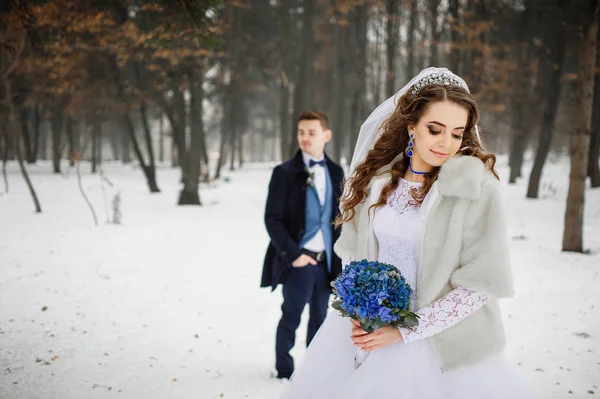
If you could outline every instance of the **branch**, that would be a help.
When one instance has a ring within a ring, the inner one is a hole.
[[[84,190],[82,184],[82,182],[80,170],[80,160],[76,160],[76,169],[78,181],[78,186],[82,195],[84,198],[87,204],[90,209],[94,219],[95,225],[98,226],[98,220],[95,211]]]
[[[16,67],[23,51],[25,46],[25,39],[23,35],[22,38],[20,45],[16,48],[16,50],[13,61],[12,62],[8,67],[4,75],[2,76],[3,80],[8,80],[8,77]]]

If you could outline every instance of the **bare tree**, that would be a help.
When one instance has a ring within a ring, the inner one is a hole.
[[[410,18],[407,33],[407,49],[408,53],[407,70],[407,76],[409,79],[416,74],[416,52],[415,37],[418,27],[418,4],[419,4],[417,0],[410,0],[409,10]]]
[[[429,65],[434,66],[438,66],[438,45],[440,41],[440,33],[438,29],[438,9],[440,4],[440,0],[428,0],[429,11],[430,21],[429,19],[430,35],[430,46]]]
[[[201,161],[203,129],[202,118],[202,85],[203,79],[202,77],[203,71],[197,72],[192,70],[188,73],[190,92],[190,129],[191,137],[189,150],[185,157],[187,164],[183,166],[188,168],[188,172],[184,173],[185,178],[178,202],[178,205],[201,205],[199,191],[200,165]]]
[[[589,155],[588,170],[588,176],[590,176],[591,182],[591,186],[595,188],[600,186],[600,169],[599,165],[600,157],[600,71],[597,71],[595,77],[595,83],[592,124],[591,139]],[[600,65],[600,29],[598,29],[598,45],[596,57],[597,56],[596,65]]]
[[[6,168],[8,157],[8,150],[10,146],[8,133],[5,125],[0,125],[0,155],[2,158],[2,172],[5,190],[5,194],[9,192],[9,183]]]
[[[6,33],[10,28],[7,26],[0,37],[0,77],[1,79],[0,84],[4,89],[4,104],[8,110],[8,119],[7,136],[11,131],[15,134],[14,146],[20,170],[23,177],[28,187],[33,200],[36,212],[41,213],[42,209],[36,192],[30,179],[23,159],[21,145],[21,127],[17,119],[18,118],[13,99],[11,76],[17,67],[26,44],[25,32],[21,32],[18,36],[18,44],[12,49],[13,57],[9,56],[9,46],[6,39]]]
[[[386,33],[387,38],[386,47],[387,62],[386,81],[386,96],[389,97],[393,95],[396,91],[395,78],[398,44],[400,8],[400,2],[395,0],[386,0],[386,18],[387,16]]]
[[[585,183],[589,150],[594,86],[594,75],[597,45],[598,18],[600,9],[600,1],[595,1],[594,8],[584,14],[583,35],[581,40],[579,53],[578,84],[579,93],[574,126],[571,137],[571,161],[570,180],[564,222],[563,251],[583,252],[583,217],[585,193]]]
[[[566,48],[566,33],[563,28],[563,16],[565,12],[566,1],[562,1],[557,4],[549,7],[548,27],[544,45],[547,55],[540,60],[541,65],[539,78],[541,82],[539,86],[544,101],[542,117],[540,123],[539,140],[534,162],[530,176],[526,198],[537,198],[542,171],[548,154],[550,150],[561,92],[562,83],[561,78],[563,71]],[[522,102],[521,107],[527,107]],[[513,176],[511,168],[511,176]]]
[[[449,61],[450,69],[455,73],[461,75],[460,66],[460,61],[461,57],[460,50],[460,40],[461,35],[459,30],[461,26],[460,23],[460,17],[459,12],[460,8],[460,4],[459,0],[449,0],[449,9],[450,17],[448,23],[450,27],[450,54]]]

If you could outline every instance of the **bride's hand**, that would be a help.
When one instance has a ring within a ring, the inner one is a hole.
[[[360,327],[360,323],[358,321],[351,319],[352,325],[352,333],[351,337],[356,347],[366,351],[370,351],[376,349],[383,348],[403,340],[399,330],[393,327],[382,327],[372,333],[367,333]]]

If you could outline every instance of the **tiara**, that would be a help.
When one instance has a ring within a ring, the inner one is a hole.
[[[413,90],[410,96],[412,98],[416,97],[416,96],[423,87],[430,85],[440,85],[444,86],[451,85],[457,85],[467,90],[468,91],[463,82],[462,82],[454,76],[449,74],[446,72],[437,72],[439,73],[434,73],[425,77],[420,80],[413,86]]]

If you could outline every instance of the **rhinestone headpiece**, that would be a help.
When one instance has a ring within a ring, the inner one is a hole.
[[[416,96],[423,87],[430,85],[440,85],[444,86],[449,85],[457,85],[469,91],[467,87],[465,87],[464,83],[459,80],[454,76],[451,75],[446,72],[439,72],[427,76],[418,81],[413,87],[413,90],[410,96],[412,99]]]

